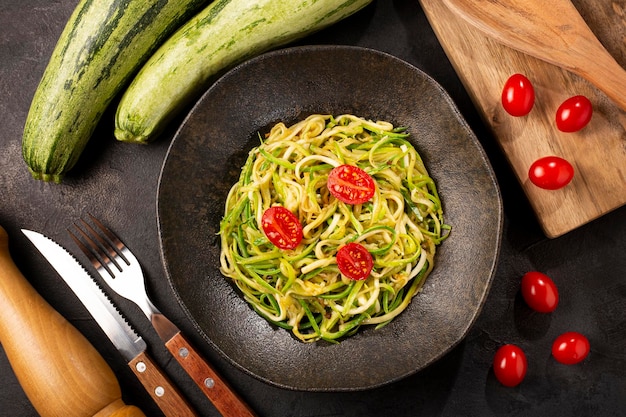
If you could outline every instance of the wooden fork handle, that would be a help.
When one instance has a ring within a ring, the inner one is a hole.
[[[252,417],[256,416],[252,410],[244,401],[221,377],[213,367],[206,362],[203,358],[179,331],[168,341],[164,344],[187,373],[210,400],[223,417]]]

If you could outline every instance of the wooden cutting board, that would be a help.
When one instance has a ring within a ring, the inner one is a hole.
[[[500,44],[487,37],[448,9],[440,0],[420,0],[421,5],[443,48],[485,122],[491,129],[513,169],[546,235],[550,238],[558,237],[619,207],[626,204],[626,114],[610,101],[605,95],[583,79],[555,66],[536,59]],[[626,0],[573,0],[572,2],[599,39],[621,65],[626,68]],[[571,183],[559,190],[551,191],[538,188],[528,180],[528,169],[535,160],[545,155],[555,155],[565,158],[574,166],[575,176]],[[524,73],[534,85],[536,96],[535,106],[529,115],[521,118],[512,117],[503,110],[500,102],[501,92],[506,80],[514,73]],[[574,133],[562,133],[555,126],[555,111],[566,98],[580,94],[587,96],[595,107],[591,122],[581,131]]]

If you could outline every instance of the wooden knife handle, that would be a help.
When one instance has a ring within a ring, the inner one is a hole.
[[[10,257],[7,232],[0,225],[0,341],[19,382],[36,410],[43,417],[89,417],[94,416],[139,417],[144,415],[138,408],[124,404],[121,398],[121,390],[113,371],[87,339],[44,300],[23,276]]]
[[[128,364],[139,380],[163,413],[168,417],[193,417],[198,415],[196,413],[182,395],[166,375],[154,362],[147,353],[143,352],[133,359]]]
[[[210,400],[223,417],[254,417],[255,413],[220,376],[212,366],[210,366],[179,331],[165,344],[168,349],[187,373]]]

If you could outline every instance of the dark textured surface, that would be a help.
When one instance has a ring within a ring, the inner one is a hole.
[[[147,147],[118,143],[112,138],[112,114],[107,114],[78,166],[61,186],[32,181],[21,159],[20,138],[29,103],[58,36],[77,1],[11,0],[0,5],[0,130],[0,221],[11,237],[13,257],[33,286],[98,348],[118,376],[127,402],[141,406],[149,417],[161,415],[114,348],[46,262],[18,231],[23,228],[44,232],[70,249],[75,248],[64,230],[87,210],[99,217],[124,239],[143,264],[153,301],[178,324],[260,415],[265,417],[304,416],[621,416],[626,406],[626,210],[622,208],[555,240],[545,239],[497,144],[486,130],[432,32],[416,0],[379,0],[355,16],[298,43],[303,44],[341,44],[366,46],[398,56],[428,73],[449,93],[485,149],[500,184],[504,206],[504,231],[498,268],[482,311],[465,339],[442,358],[420,372],[384,387],[358,392],[335,393],[294,391],[276,388],[247,375],[222,358],[196,330],[176,301],[166,279],[160,258],[156,214],[156,195],[160,169],[178,120],[163,138]],[[204,417],[219,415],[159,343],[159,339],[138,310],[125,300],[112,296],[147,340],[155,360],[166,370]],[[519,297],[519,279],[527,270],[539,270],[550,275],[560,288],[561,302],[554,314],[546,315],[530,312]],[[505,343],[516,343],[525,350],[530,365],[523,384],[512,389],[497,384],[490,367],[496,348]],[[36,417],[0,348],[0,416]],[[591,353],[585,361],[575,366],[560,365],[550,357],[550,345],[559,334],[572,330],[586,333],[591,343]],[[372,94],[386,87],[381,84]],[[297,362],[291,372],[298,373]]]
[[[390,55],[369,49],[345,46],[314,46],[285,49],[263,55],[236,68],[214,84],[195,107],[174,138],[164,164],[157,200],[158,214],[166,271],[182,303],[209,341],[236,365],[263,380],[282,387],[307,390],[350,390],[370,388],[401,379],[423,368],[447,352],[463,338],[480,310],[491,283],[497,260],[502,229],[502,203],[494,174],[476,138],[441,87],[421,71]],[[219,272],[220,245],[217,236],[228,190],[237,180],[251,146],[258,146],[258,137],[279,120],[292,125],[312,113],[340,115],[347,113],[406,127],[416,148],[436,182],[444,207],[445,221],[454,228],[450,236],[438,249],[435,269],[418,295],[406,311],[380,330],[365,329],[339,344],[299,342],[286,330],[275,328],[253,311]],[[291,372],[295,363],[299,372]]]

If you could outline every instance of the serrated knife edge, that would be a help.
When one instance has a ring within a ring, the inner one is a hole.
[[[52,266],[80,300],[111,341],[124,357],[128,361],[147,349],[145,341],[136,332],[112,302],[108,296],[77,259],[67,250],[50,238],[40,233],[29,230],[23,229],[21,230]]]

